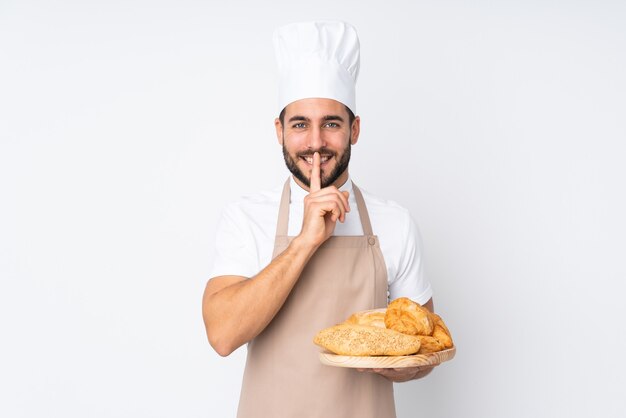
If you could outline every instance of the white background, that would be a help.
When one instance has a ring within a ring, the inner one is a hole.
[[[626,413],[624,278],[626,94],[626,5],[619,1],[426,1],[212,2],[208,1],[0,1],[0,417],[234,417],[246,349],[224,359],[211,351],[204,334],[200,303],[211,260],[214,230],[222,204],[240,195],[278,186],[287,175],[274,134],[276,74],[271,38],[274,27],[294,21],[333,17],[356,25],[362,44],[362,68],[357,88],[363,135],[353,151],[352,178],[369,191],[408,206],[424,234],[426,270],[434,287],[436,307],[449,324],[458,347],[457,357],[423,380],[396,385],[398,417],[623,417]]]

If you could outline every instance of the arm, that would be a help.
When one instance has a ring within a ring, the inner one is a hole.
[[[395,286],[395,294],[399,296],[405,293],[416,294],[422,294],[425,290],[430,288],[429,284],[423,281],[422,269],[421,244],[421,238],[416,224],[409,218],[406,230],[407,232],[403,245],[404,251],[402,259],[399,269],[403,272],[400,278],[397,278]],[[401,382],[418,379],[427,376],[433,369],[433,367],[416,367],[412,368],[384,369],[370,369],[370,371],[375,372],[392,381],[397,382]],[[431,312],[434,312],[434,306],[433,299],[431,298],[422,305]],[[398,281],[400,284],[398,288]]]
[[[257,275],[249,279],[239,276],[222,276],[211,279],[207,284],[203,299],[203,316],[209,342],[218,354],[225,356],[258,335],[269,323],[283,304],[297,280],[306,263],[316,249],[296,238],[290,246]]]
[[[207,284],[203,299],[203,317],[209,342],[219,355],[226,356],[258,335],[270,322],[284,303],[309,259],[326,239],[332,235],[337,220],[343,222],[348,208],[347,192],[340,192],[334,187],[320,188],[320,155],[315,152],[311,183],[311,193],[305,198],[303,226],[301,232],[291,243],[289,247],[260,272],[250,279],[240,276],[222,276],[211,279]]]

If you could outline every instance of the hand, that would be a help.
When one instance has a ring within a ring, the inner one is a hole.
[[[393,382],[403,382],[418,379],[424,377],[432,371],[434,367],[432,366],[424,366],[422,367],[392,368],[390,369],[380,369],[376,368],[370,369],[357,369],[358,371],[363,372],[371,372],[376,373],[380,375]]]
[[[332,235],[337,221],[344,222],[346,213],[350,211],[348,200],[349,192],[340,192],[335,186],[331,186],[321,189],[321,182],[320,155],[316,151],[313,156],[313,165],[311,173],[310,192],[305,198],[304,203],[304,211],[303,224],[300,237],[304,238],[307,242],[316,247],[320,245]]]

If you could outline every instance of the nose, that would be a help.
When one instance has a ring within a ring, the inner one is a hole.
[[[308,142],[308,148],[314,150],[318,150],[326,146],[326,144],[323,133],[321,128],[316,126],[311,129]]]

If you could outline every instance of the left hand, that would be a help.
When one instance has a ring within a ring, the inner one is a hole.
[[[423,367],[415,367],[397,368],[381,369],[377,368],[367,369],[356,369],[361,372],[372,372],[380,375],[393,382],[403,382],[418,379],[423,377],[430,373],[433,370],[434,366],[425,366]]]

